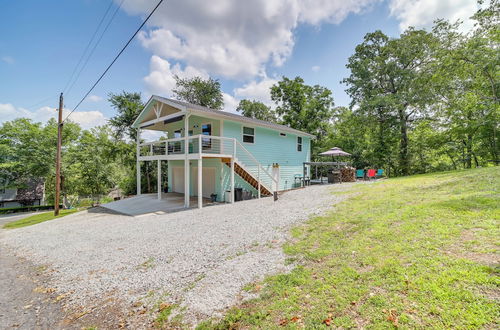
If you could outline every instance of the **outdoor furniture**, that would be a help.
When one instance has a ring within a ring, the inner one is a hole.
[[[384,174],[384,170],[382,169],[378,169],[376,175],[377,178],[379,178],[383,176]]]
[[[328,183],[340,183],[342,182],[341,175],[340,171],[332,171],[327,174],[328,179]]]
[[[297,187],[302,187],[309,186],[311,183],[311,181],[309,177],[307,176],[303,176],[299,174],[296,174],[294,177],[294,186]]]
[[[356,172],[356,178],[358,179],[360,178],[365,179],[365,170],[361,169],[357,169]]]
[[[375,178],[376,174],[376,170],[374,169],[368,169],[367,171],[367,175],[368,179]]]

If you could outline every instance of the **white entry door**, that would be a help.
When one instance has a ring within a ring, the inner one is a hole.
[[[182,193],[184,193],[185,189],[184,184],[184,167],[173,167],[172,170],[173,170],[172,177],[173,182],[172,183],[172,188],[173,192]]]
[[[215,168],[208,167],[208,168],[204,167],[202,170],[202,197],[210,198],[211,193],[216,193],[216,188],[215,190],[216,184],[215,175],[216,171]],[[193,194],[197,196],[198,192],[198,167],[192,169],[192,175],[194,186],[193,190]]]

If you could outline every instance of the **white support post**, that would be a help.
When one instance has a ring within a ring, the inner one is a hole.
[[[198,208],[202,208],[203,199],[202,192],[202,170],[203,162],[201,156],[198,160],[198,193],[197,191],[198,197]]]
[[[186,114],[184,118],[184,152],[185,156],[184,165],[184,175],[185,179],[184,186],[184,195],[185,209],[190,207],[190,170],[190,165],[188,157],[189,155],[189,139],[188,135],[189,127],[189,114]]]
[[[260,164],[256,165],[258,166],[258,180],[257,178],[258,184],[258,197],[260,200],[261,196],[261,189],[260,174]]]
[[[201,159],[202,155],[202,140],[201,133],[198,137],[198,146],[199,156]]]
[[[235,202],[234,189],[234,157],[232,157],[231,160],[231,199],[231,203],[233,203]]]
[[[140,159],[140,129],[138,129],[137,132],[137,139],[136,144],[137,142],[137,147],[136,154],[137,152],[136,161],[136,175],[137,185],[136,183],[137,189],[137,193],[136,191],[137,196],[141,195],[141,179],[140,162],[139,157]]]
[[[158,200],[161,200],[162,196],[162,188],[161,171],[161,160],[158,160],[157,163],[157,180]]]

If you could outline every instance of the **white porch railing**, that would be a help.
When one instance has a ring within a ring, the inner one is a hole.
[[[278,182],[242,144],[234,138],[203,135],[188,136],[188,154],[193,156],[197,154],[201,157],[206,157],[208,156],[233,158],[236,163],[256,180],[258,184],[257,190],[259,198],[261,191],[261,185],[265,187],[271,193],[278,191]],[[138,158],[147,157],[143,160],[150,160],[151,156],[158,156],[158,159],[168,159],[168,156],[185,155],[185,137],[171,139],[140,143],[138,150]]]

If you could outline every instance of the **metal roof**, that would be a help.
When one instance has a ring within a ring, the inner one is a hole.
[[[292,133],[297,135],[306,136],[314,139],[316,137],[314,135],[298,130],[292,128],[285,125],[278,124],[248,117],[220,110],[217,110],[178,100],[168,98],[160,97],[162,96],[153,95],[147,103],[145,109],[152,100],[156,100],[162,102],[174,103],[178,105],[183,108],[190,110],[194,110],[196,112],[200,112],[227,119],[251,124],[281,131]]]

